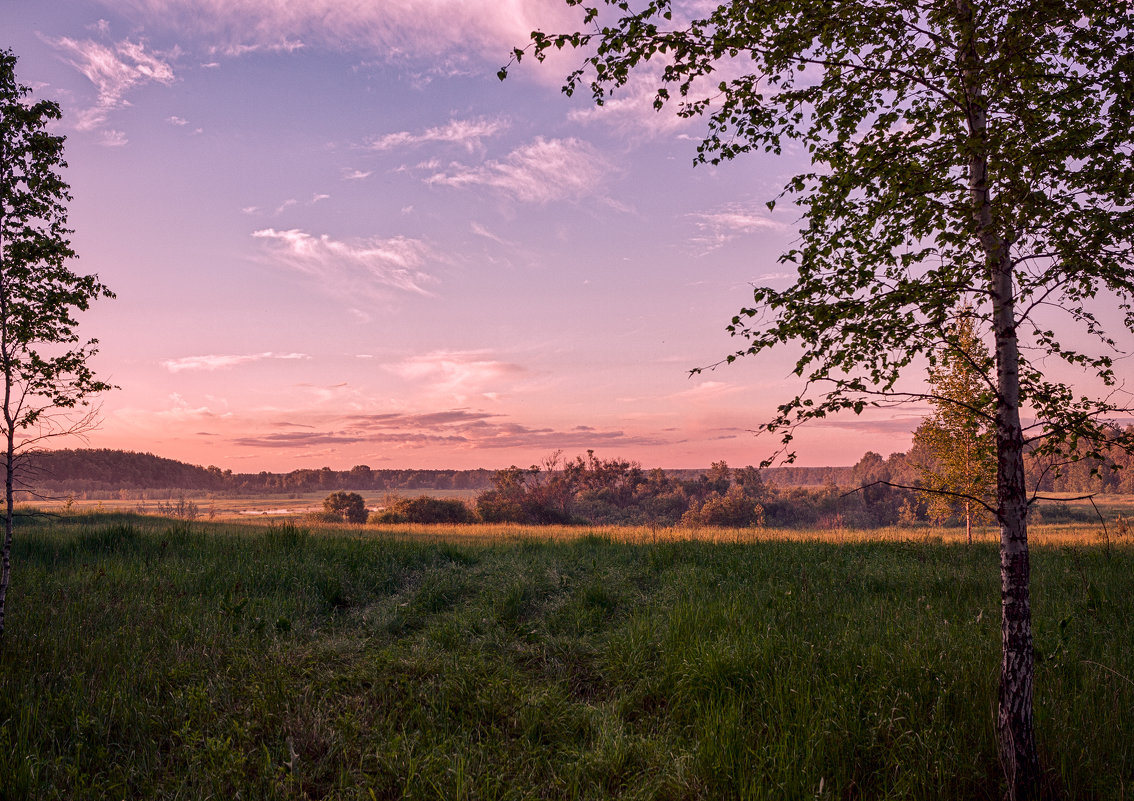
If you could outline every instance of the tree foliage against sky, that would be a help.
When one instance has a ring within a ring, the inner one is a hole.
[[[51,133],[48,127],[62,116],[58,105],[51,101],[27,102],[30,89],[16,82],[16,57],[9,51],[0,51],[0,372],[4,378],[0,406],[0,432],[3,436],[6,498],[2,574],[0,578],[0,631],[3,635],[7,587],[9,583],[14,491],[19,455],[49,437],[75,432],[90,423],[90,414],[69,415],[92,394],[110,389],[110,385],[96,378],[87,362],[95,353],[96,340],[83,341],[76,331],[75,311],[86,310],[93,299],[114,296],[95,276],[75,273],[68,265],[75,256],[68,239],[67,212],[69,189],[60,172],[67,166],[63,158],[63,137]]]
[[[915,431],[910,458],[920,472],[930,516],[933,520],[947,517],[962,507],[970,542],[974,514],[981,520],[992,519],[996,501],[995,395],[986,377],[991,374],[991,356],[978,336],[971,319],[963,317],[949,328],[948,343],[929,372],[929,381],[934,395],[930,401],[934,411]]]
[[[1134,11],[1129,3],[1094,0],[773,0],[693,7],[706,15],[686,16],[668,0],[565,1],[582,11],[582,30],[532,34],[531,52],[541,59],[554,48],[583,48],[582,66],[568,75],[563,91],[587,90],[599,105],[640,71],[657,78],[656,107],[675,101],[684,116],[704,116],[709,127],[695,160],[714,164],[754,151],[806,150],[812,169],[791,179],[782,194],[800,209],[799,241],[780,258],[796,275],[790,287],[756,286],[752,303],[733,318],[729,331],[748,342],[727,361],[787,344],[800,349],[796,369],[805,391],[784,403],[763,429],[779,433],[788,456],[795,426],[840,411],[934,396],[933,391],[901,383],[908,367],[946,346],[949,326],[963,308],[992,335],[994,360],[986,377],[996,396],[997,516],[1001,528],[1002,660],[998,730],[1010,798],[1028,798],[1038,791],[1039,769],[1032,713],[1033,662],[1024,452],[1029,443],[1046,451],[1106,440],[1106,417],[1124,410],[1125,396],[1081,394],[1052,373],[1049,355],[1113,388],[1116,348],[1103,323],[1134,330],[1132,258],[1134,167],[1130,115],[1134,107]],[[1077,347],[1065,332],[1074,323],[1099,340],[1099,350]],[[1119,310],[1117,321],[1099,316],[1107,307]],[[1035,421],[1021,424],[1021,408]]]

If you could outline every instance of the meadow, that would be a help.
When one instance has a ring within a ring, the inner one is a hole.
[[[35,507],[43,511],[66,514],[94,512],[98,513],[117,512],[156,515],[175,510],[178,504],[192,505],[199,519],[214,521],[253,520],[263,518],[277,521],[296,520],[307,514],[321,510],[329,491],[323,490],[273,494],[263,493],[217,493],[167,490],[163,491],[148,491],[141,494],[156,496],[139,499],[128,497],[135,493],[123,492],[120,497],[94,498],[63,496],[35,499]],[[400,497],[428,496],[473,502],[477,494],[475,490],[403,489],[396,491],[360,491],[368,509],[374,509],[387,505],[391,500]]]
[[[429,799],[612,798],[637,799],[934,798],[999,799],[1003,792],[993,732],[999,656],[998,554],[990,531],[966,548],[958,532],[927,529],[815,532],[489,527],[309,527],[299,523],[191,522],[105,511],[39,519],[16,530],[7,635],[0,652],[0,799],[244,798]],[[1035,526],[1032,577],[1037,666],[1035,707],[1046,795],[1072,799],[1134,797],[1134,547],[1127,539],[1104,544],[1095,525]]]

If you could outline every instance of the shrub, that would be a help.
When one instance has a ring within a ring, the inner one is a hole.
[[[197,519],[200,514],[199,506],[194,502],[185,498],[184,494],[181,494],[175,503],[172,499],[165,503],[159,502],[157,506],[157,510],[159,514],[167,517],[171,517],[181,520],[191,521]],[[73,496],[68,498],[68,508],[69,510]]]
[[[476,517],[465,503],[456,499],[441,499],[427,496],[408,499],[398,499],[381,511],[374,514],[372,522],[385,523],[443,523],[454,524],[475,522]]]
[[[687,525],[734,527],[763,526],[765,521],[763,506],[745,495],[741,489],[734,485],[723,495],[713,492],[700,507],[693,507],[682,516],[682,523]]]
[[[365,507],[365,501],[359,494],[337,491],[328,496],[323,502],[324,512],[329,518],[333,517],[337,521],[344,521],[350,523],[363,523],[367,521],[368,513]]]

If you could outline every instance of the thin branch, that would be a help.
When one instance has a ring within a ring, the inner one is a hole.
[[[841,494],[840,498],[859,492],[873,486],[881,485],[923,493],[960,498],[961,499],[971,501],[983,507],[993,515],[998,516],[997,510],[986,502],[978,497],[962,493],[901,484],[884,480],[878,480]]]

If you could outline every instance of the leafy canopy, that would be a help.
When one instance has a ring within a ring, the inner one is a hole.
[[[109,389],[111,385],[96,379],[87,362],[96,351],[96,340],[82,341],[76,331],[75,312],[86,310],[93,299],[114,296],[94,275],[80,275],[68,267],[75,254],[68,239],[66,203],[72,198],[60,172],[67,166],[63,158],[63,137],[51,133],[48,127],[62,115],[57,104],[51,101],[26,102],[30,89],[17,83],[15,73],[16,57],[9,51],[0,51],[0,368],[5,384],[2,430],[10,438],[18,431],[36,426],[51,429],[57,421],[48,413],[81,405],[88,395]]]
[[[1134,110],[1133,12],[1131,3],[1078,0],[780,0],[723,3],[704,16],[685,16],[668,1],[586,3],[566,0],[583,12],[583,30],[563,34],[532,33],[531,53],[542,60],[551,48],[576,47],[589,54],[562,87],[568,95],[585,88],[600,105],[638,70],[653,70],[658,82],[655,107],[676,103],[679,115],[705,118],[709,129],[694,159],[715,164],[751,151],[806,150],[812,167],[791,179],[782,194],[800,209],[799,240],[780,259],[798,274],[790,288],[755,287],[753,302],[734,317],[728,331],[748,342],[725,361],[791,342],[803,349],[795,367],[808,389],[780,408],[766,429],[780,432],[786,450],[796,424],[834,412],[928,395],[898,383],[904,369],[920,358],[933,364],[949,325],[966,308],[985,331],[992,327],[994,291],[989,252],[1004,252],[1011,275],[1015,315],[1009,332],[1020,343],[1020,401],[1035,419],[1028,437],[1051,449],[1068,440],[1101,438],[1100,417],[1122,410],[1122,397],[1082,398],[1067,384],[1046,377],[1042,361],[1050,354],[1115,386],[1115,344],[1096,315],[1097,308],[1117,305],[1124,328],[1134,329],[1131,233],[1134,229],[1131,115]],[[1097,338],[1101,348],[1080,349],[1054,332],[1070,320]],[[974,209],[973,189],[988,193],[990,216],[983,221]]]
[[[365,499],[357,493],[342,491],[336,491],[327,496],[323,503],[324,513],[333,518],[350,523],[366,523],[369,514],[365,506]]]
[[[963,317],[947,331],[948,346],[942,349],[936,365],[928,374],[935,397],[930,401],[934,412],[916,429],[909,460],[918,471],[931,518],[944,518],[953,513],[961,502],[969,518],[974,503],[984,507],[986,512],[980,519],[990,519],[995,512],[996,496],[995,393],[987,378],[991,371],[992,358],[974,329],[973,320]]]

